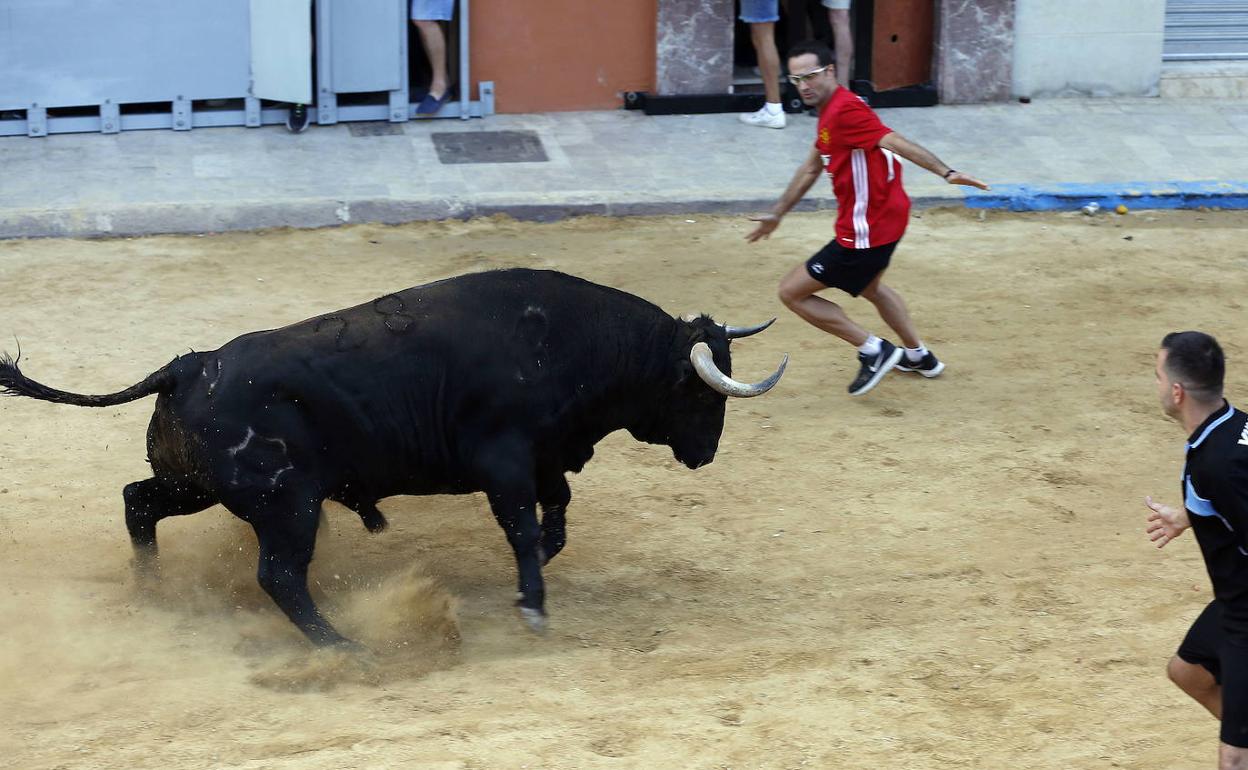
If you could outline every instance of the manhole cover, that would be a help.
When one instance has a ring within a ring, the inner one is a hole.
[[[548,158],[538,135],[532,131],[483,131],[473,132],[435,133],[431,135],[441,163],[446,164],[528,162],[547,162]]]
[[[360,123],[350,123],[348,126],[350,134],[354,137],[364,137],[398,135],[403,135],[404,131],[402,125],[388,122],[362,122]]]

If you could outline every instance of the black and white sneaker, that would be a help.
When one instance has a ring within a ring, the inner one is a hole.
[[[879,353],[872,355],[859,353],[860,368],[858,374],[849,386],[848,390],[851,396],[858,396],[866,393],[875,387],[878,383],[897,363],[904,353],[903,349],[896,346],[886,340],[881,340]]]
[[[944,363],[938,360],[934,354],[929,351],[918,361],[913,363],[904,355],[896,365],[898,371],[911,372],[916,372],[927,378],[934,378],[941,374],[945,367]]]
[[[289,132],[297,134],[305,131],[309,124],[310,118],[306,105],[300,104],[296,104],[291,107],[287,117],[286,126]]]

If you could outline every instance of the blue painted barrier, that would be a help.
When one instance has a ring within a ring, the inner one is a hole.
[[[991,191],[967,190],[965,204],[968,208],[1019,211],[1077,210],[1093,201],[1109,211],[1121,203],[1131,209],[1189,209],[1193,208],[1248,209],[1248,182],[1197,181],[1186,182],[1146,183],[1142,182],[1108,183],[994,185]]]

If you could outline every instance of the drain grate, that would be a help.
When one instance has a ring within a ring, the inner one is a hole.
[[[354,122],[347,124],[351,136],[358,137],[401,135],[405,133],[401,124],[375,121],[368,122]]]
[[[451,132],[435,133],[431,135],[441,163],[446,164],[537,162],[547,162],[548,158],[539,136],[534,131],[481,131],[477,132]]]

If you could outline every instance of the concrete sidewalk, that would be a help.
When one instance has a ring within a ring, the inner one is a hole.
[[[507,213],[520,218],[553,218],[590,212],[610,215],[760,211],[774,202],[813,141],[815,119],[807,115],[790,115],[786,130],[769,130],[742,125],[733,114],[653,117],[630,111],[491,116],[483,119],[313,126],[299,136],[279,127],[133,131],[114,135],[84,134],[0,138],[0,238],[200,232],[280,226],[315,227],[354,222],[396,222]],[[961,205],[1016,208],[1073,208],[1095,199],[1111,205],[1121,198],[1138,207],[1248,206],[1248,100],[1152,99],[1070,99],[1031,103],[879,110],[885,123],[932,150],[949,164],[994,184],[994,193],[981,194],[952,186],[914,166],[907,167],[907,188],[918,206]],[[548,160],[516,163],[442,163],[434,146],[434,133],[534,131]],[[808,195],[806,207],[832,206],[830,188],[821,182]]]

